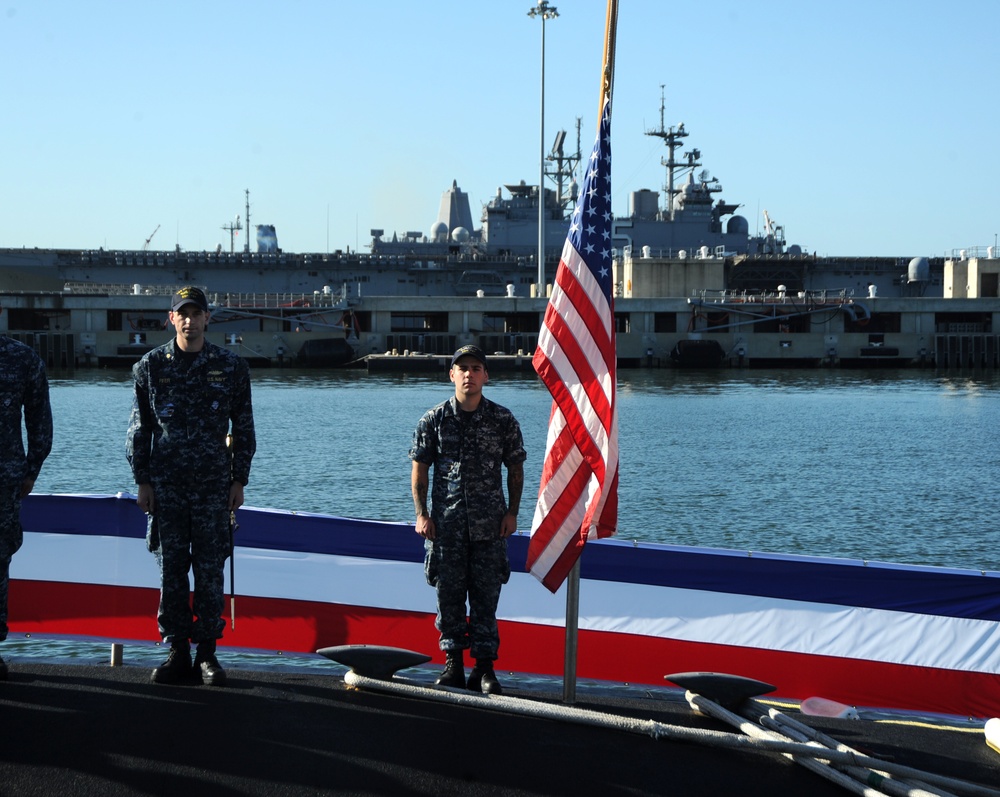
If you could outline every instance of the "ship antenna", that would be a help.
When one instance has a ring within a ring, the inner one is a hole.
[[[246,204],[245,211],[246,229],[247,233],[245,239],[244,251],[249,255],[250,249],[250,229],[251,231],[250,221],[249,189],[245,189],[245,194]]]

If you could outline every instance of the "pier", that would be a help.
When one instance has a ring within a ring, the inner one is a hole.
[[[631,258],[628,252],[616,263],[615,334],[620,368],[702,367],[765,368],[891,368],[997,369],[1000,363],[1000,258],[945,261],[942,296],[882,295],[871,285],[868,294],[787,286],[707,290],[705,284],[728,284],[727,269],[737,268],[725,258],[703,260]],[[208,293],[212,312],[209,339],[240,354],[256,367],[363,367],[370,371],[447,370],[443,360],[462,345],[475,344],[495,357],[493,369],[528,369],[549,300],[511,290],[504,296],[365,296],[342,287],[295,293]],[[50,368],[128,367],[149,350],[173,337],[165,309],[174,286],[68,284],[63,291],[0,293],[0,331],[33,347]]]

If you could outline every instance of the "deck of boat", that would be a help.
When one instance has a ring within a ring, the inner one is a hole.
[[[7,656],[10,678],[0,685],[0,711],[5,729],[0,749],[0,792],[5,794],[124,795],[173,793],[274,796],[329,793],[368,795],[557,795],[561,794],[698,795],[840,795],[843,790],[775,753],[742,752],[668,741],[618,731],[500,713],[490,710],[350,689],[343,683],[343,668],[331,663],[330,671],[230,671],[227,688],[152,685],[147,666],[45,663]],[[968,728],[809,718],[809,723],[864,752],[939,774],[994,786],[1000,783],[1000,756],[985,745],[983,734]],[[683,726],[730,730],[714,720],[694,715],[683,702],[640,690],[577,690],[577,706]],[[509,680],[507,694],[559,703],[561,694],[545,686]]]

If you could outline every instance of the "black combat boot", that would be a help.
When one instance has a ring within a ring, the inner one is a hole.
[[[216,640],[199,642],[195,658],[195,668],[200,676],[203,684],[213,686],[224,686],[226,682],[226,674],[216,658]]]
[[[462,689],[466,687],[464,664],[464,656],[462,650],[447,652],[446,663],[445,669],[434,683],[437,685]]]
[[[498,695],[502,694],[502,689],[500,684],[496,677],[492,659],[476,659],[476,663],[469,675],[468,684],[468,689],[475,692]]]
[[[192,669],[190,651],[190,643],[186,640],[172,642],[168,656],[164,663],[153,670],[151,678],[152,682],[167,684],[175,684],[187,678],[190,674]]]

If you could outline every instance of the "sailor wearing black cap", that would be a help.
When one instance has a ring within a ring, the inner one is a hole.
[[[455,386],[455,396],[428,411],[417,424],[411,449],[411,485],[416,511],[416,532],[425,539],[425,573],[428,583],[436,588],[438,609],[436,626],[440,633],[439,646],[446,653],[447,665],[437,684],[497,694],[502,691],[493,668],[500,647],[496,613],[502,584],[510,578],[507,539],[515,531],[523,484],[523,463],[526,457],[520,426],[509,410],[485,398],[481,392],[488,379],[486,354],[477,346],[463,346],[453,355],[448,376]],[[466,683],[463,651],[470,647],[475,664]],[[429,468],[434,467],[433,489],[428,507]],[[502,468],[507,467],[507,501],[503,493]]]
[[[224,685],[226,676],[216,657],[216,640],[223,636],[224,564],[230,553],[230,513],[242,505],[256,446],[249,369],[244,358],[204,339],[211,312],[203,290],[190,286],[179,289],[172,297],[169,319],[177,334],[174,339],[146,354],[133,368],[134,396],[125,450],[138,488],[137,505],[150,516],[147,541],[158,562],[162,579],[157,620],[162,639],[171,647],[167,660],[151,674],[154,682],[176,683],[192,674],[190,641],[198,644],[193,675],[209,685]],[[190,599],[189,570],[194,574],[193,606]],[[232,446],[227,448],[227,434],[232,433]]]

